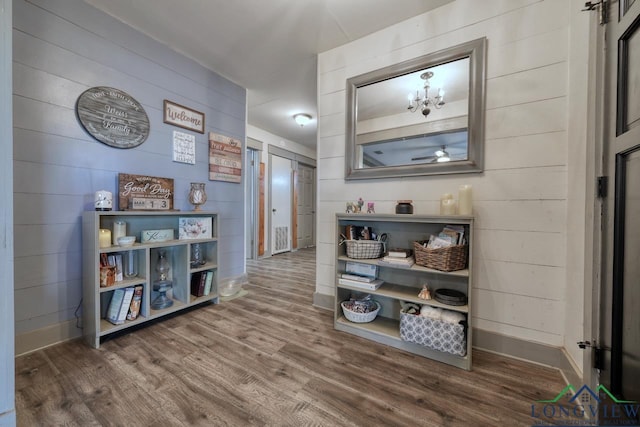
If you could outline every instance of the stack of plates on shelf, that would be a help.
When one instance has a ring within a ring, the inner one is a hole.
[[[435,291],[434,298],[437,301],[444,304],[455,306],[461,306],[467,304],[467,298],[465,294],[461,292],[451,289],[439,289]]]

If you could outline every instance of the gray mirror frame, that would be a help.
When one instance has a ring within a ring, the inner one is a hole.
[[[346,130],[345,157],[345,180],[351,180],[465,173],[478,173],[483,171],[484,163],[485,88],[486,73],[485,68],[486,38],[481,38],[364,74],[352,77],[347,80]],[[356,150],[357,88],[430,67],[460,59],[470,57],[469,76],[468,145],[468,158],[464,161],[383,167],[358,168]]]

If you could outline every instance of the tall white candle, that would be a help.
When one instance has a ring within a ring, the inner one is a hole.
[[[461,185],[459,188],[459,198],[458,215],[464,215],[468,216],[472,215],[472,189],[471,185]]]
[[[122,221],[116,221],[113,225],[113,235],[112,239],[113,245],[118,245],[118,238],[126,236],[126,222]]]
[[[105,229],[99,229],[99,247],[102,248],[110,247],[111,245],[111,237],[112,235],[111,230]]]

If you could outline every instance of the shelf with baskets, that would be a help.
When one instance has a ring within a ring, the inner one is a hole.
[[[93,347],[99,348],[102,337],[185,309],[206,302],[218,303],[217,279],[218,257],[218,217],[216,213],[206,212],[186,212],[176,211],[166,212],[144,211],[89,211],[83,213],[83,334],[87,343]],[[130,292],[137,287],[138,307],[137,316],[126,312],[133,308],[122,303],[121,313],[132,315],[116,324],[108,317],[114,297],[123,290]],[[126,224],[126,234],[137,238],[132,246],[105,245],[101,238],[101,230],[113,230],[116,222]],[[180,238],[180,225],[185,219],[202,220],[210,227],[205,236],[196,239]],[[192,275],[213,272],[208,295],[192,296],[190,287]],[[110,257],[119,257],[122,261],[122,269],[124,274],[105,282],[105,270],[112,269],[105,267],[104,260]],[[169,234],[169,239],[160,241],[148,240],[142,242],[142,235],[156,230]],[[166,271],[160,265],[162,257],[169,267],[161,278],[160,273]],[[198,259],[193,262],[196,252]]]
[[[346,249],[346,241],[336,246],[335,270],[336,276],[336,295],[334,325],[335,329],[353,334],[465,369],[470,370],[472,365],[472,327],[471,323],[472,301],[473,218],[460,216],[438,216],[383,214],[336,214],[336,234],[338,241],[343,240],[348,227],[366,228],[374,236],[384,235],[385,239],[379,253],[355,253]],[[444,251],[436,252],[436,260],[427,259],[420,253],[417,263],[409,266],[384,264],[380,262],[390,248],[412,249],[414,258],[418,249],[413,243],[428,240],[431,235],[436,235],[447,225],[462,227],[466,239],[464,252]],[[359,300],[367,296],[379,304],[379,309],[372,320],[348,319],[341,303],[353,299]],[[343,274],[352,273],[354,264],[368,271],[375,271],[375,277],[383,282],[378,288],[366,289],[357,283],[340,280]],[[431,293],[463,295],[464,301],[455,303],[446,300],[424,299],[418,296],[426,283]],[[443,315],[442,320],[402,312],[408,303],[420,307],[425,311],[435,310]],[[441,260],[440,256],[454,256],[453,262],[449,259]],[[377,256],[377,258],[357,258],[360,256]]]

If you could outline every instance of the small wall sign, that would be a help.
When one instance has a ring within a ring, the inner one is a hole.
[[[205,114],[181,105],[172,102],[164,99],[164,116],[163,121],[165,123],[180,127],[200,133],[204,135],[204,130]]]
[[[241,183],[242,173],[242,151],[241,142],[237,139],[222,135],[216,134],[210,131],[209,136],[209,179],[237,183]]]
[[[183,163],[192,164],[192,165],[196,163],[195,140],[195,136],[193,135],[178,131],[173,131],[173,161]]]
[[[174,180],[170,178],[165,178],[118,173],[119,210],[173,210]]]
[[[89,88],[79,96],[76,105],[76,113],[81,124],[92,137],[105,144],[117,148],[133,148],[143,143],[148,137],[150,125],[148,117],[142,105],[132,97],[119,89],[103,86]]]

